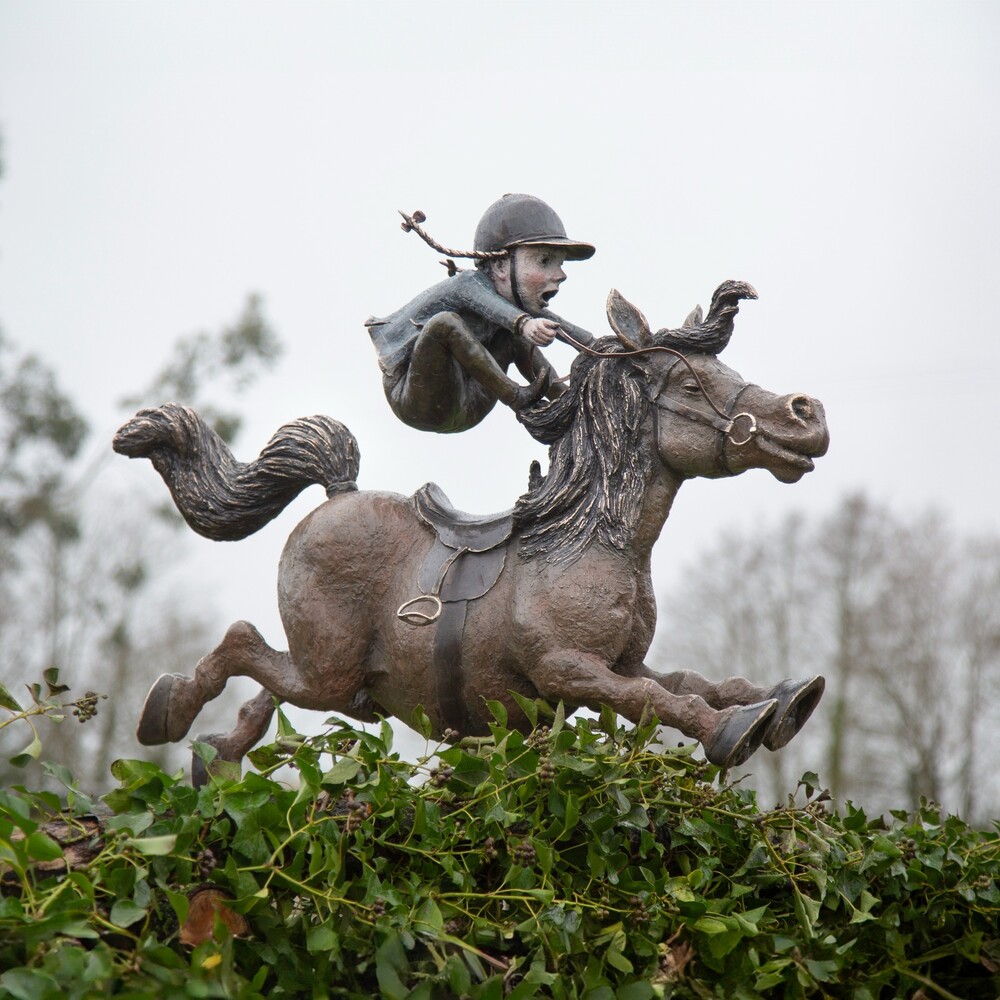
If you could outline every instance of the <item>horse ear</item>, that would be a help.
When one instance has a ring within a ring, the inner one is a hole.
[[[652,344],[652,336],[648,323],[642,312],[624,298],[616,289],[612,289],[607,300],[607,315],[609,323],[620,342],[631,350],[639,350]]]
[[[696,305],[686,318],[682,325],[682,328],[692,328],[700,325],[703,321],[703,311],[701,305]]]

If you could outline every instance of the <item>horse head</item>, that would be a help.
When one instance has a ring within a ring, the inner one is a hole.
[[[642,313],[615,290],[609,295],[608,319],[644,385],[644,394],[653,406],[659,455],[664,464],[686,477],[717,477],[737,475],[752,468],[764,468],[782,482],[793,483],[815,467],[812,460],[825,454],[830,440],[822,403],[803,393],[778,395],[747,382],[715,356],[728,344],[739,298],[756,298],[756,292],[748,284],[728,281],[718,288],[704,321],[697,309],[680,330],[662,330],[653,335]]]
[[[521,551],[529,557],[572,558],[594,540],[623,551],[642,517],[642,502],[655,464],[674,474],[677,487],[685,478],[734,476],[752,468],[765,468],[781,481],[792,484],[813,468],[813,460],[827,451],[829,435],[822,403],[801,393],[778,396],[749,383],[715,356],[728,342],[740,299],[757,297],[751,285],[728,281],[717,289],[705,319],[697,309],[680,330],[661,330],[654,334],[640,311],[614,290],[609,297],[608,317],[615,334],[582,351],[574,362],[569,389],[555,400],[522,410],[518,418],[536,439],[549,445],[549,472],[541,483],[519,499],[514,513],[522,527]]]

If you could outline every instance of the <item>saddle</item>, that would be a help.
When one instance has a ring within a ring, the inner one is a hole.
[[[429,482],[414,494],[413,500],[416,511],[421,520],[436,532],[435,544],[423,563],[418,575],[418,585],[424,595],[436,595],[444,603],[483,597],[497,581],[505,563],[506,545],[511,536],[513,520],[512,511],[480,516],[465,513],[454,508],[441,488]]]
[[[462,643],[468,602],[485,596],[498,580],[504,568],[513,526],[513,511],[481,516],[472,515],[455,509],[441,488],[429,482],[411,497],[417,516],[435,532],[435,541],[418,571],[417,583],[420,593],[400,606],[396,614],[401,620],[415,626],[435,625],[434,656],[438,705],[445,725],[461,734],[468,734],[470,729],[464,691],[464,673],[462,663]]]

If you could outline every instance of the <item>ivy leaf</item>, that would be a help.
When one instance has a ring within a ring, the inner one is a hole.
[[[496,700],[487,700],[486,703],[488,709],[492,714],[497,725],[501,728],[505,728],[508,723],[508,714],[504,705],[500,702]]]
[[[443,929],[443,918],[440,909],[433,899],[428,898],[420,906],[413,918],[414,923],[438,933]]]
[[[321,953],[333,951],[337,942],[337,936],[332,927],[327,924],[322,924],[309,930],[306,939],[306,948],[311,953]]]
[[[146,916],[146,910],[130,900],[119,900],[112,907],[110,914],[110,922],[119,927],[128,927],[142,919]]]
[[[530,726],[533,729],[537,728],[538,722],[538,706],[535,700],[526,697],[515,691],[511,690],[509,694],[516,702],[527,719]]]
[[[390,934],[376,952],[376,973],[379,986],[384,996],[390,1000],[406,1000],[410,992],[400,975],[406,973],[408,965],[402,943],[398,934]]]
[[[18,754],[10,758],[10,764],[15,767],[19,768],[23,768],[29,764],[32,760],[37,760],[41,752],[42,745],[36,733],[33,732],[33,738],[29,744]]]
[[[64,995],[59,983],[50,975],[38,969],[21,968],[23,969],[12,969],[0,975],[0,986],[17,1000],[41,1000],[45,997]]]
[[[19,712],[23,711],[22,707],[11,694],[4,684],[0,683],[0,707],[7,709],[13,712]]]
[[[556,737],[563,729],[565,722],[565,705],[561,699],[556,706],[553,720],[550,727],[552,738]]]
[[[43,671],[43,678],[46,684],[49,697],[55,697],[70,690],[70,685],[62,684],[58,681],[59,671],[58,667],[50,667]]]
[[[806,937],[811,940],[814,936],[815,925],[818,923],[821,905],[819,901],[814,900],[795,888],[794,893],[794,908],[797,919]]]
[[[171,834],[141,838],[131,838],[126,842],[144,856],[165,856],[170,854],[174,849],[177,839],[177,834]]]
[[[431,739],[432,733],[432,725],[422,705],[418,705],[414,707],[409,720],[410,727],[423,736],[425,740]]]
[[[625,956],[624,951],[627,946],[627,939],[623,928],[619,928],[614,934],[605,954],[608,964],[619,971],[626,973],[631,973],[635,970],[632,962]]]
[[[361,763],[356,757],[343,757],[335,763],[333,767],[322,775],[322,785],[342,785],[354,779],[361,769]]]
[[[57,842],[39,829],[27,836],[25,844],[28,855],[38,861],[47,862],[63,858],[63,850]]]

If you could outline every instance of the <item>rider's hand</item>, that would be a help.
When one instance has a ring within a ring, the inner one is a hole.
[[[560,325],[552,320],[539,317],[532,317],[523,323],[521,333],[531,343],[538,346],[548,346],[561,331]]]

